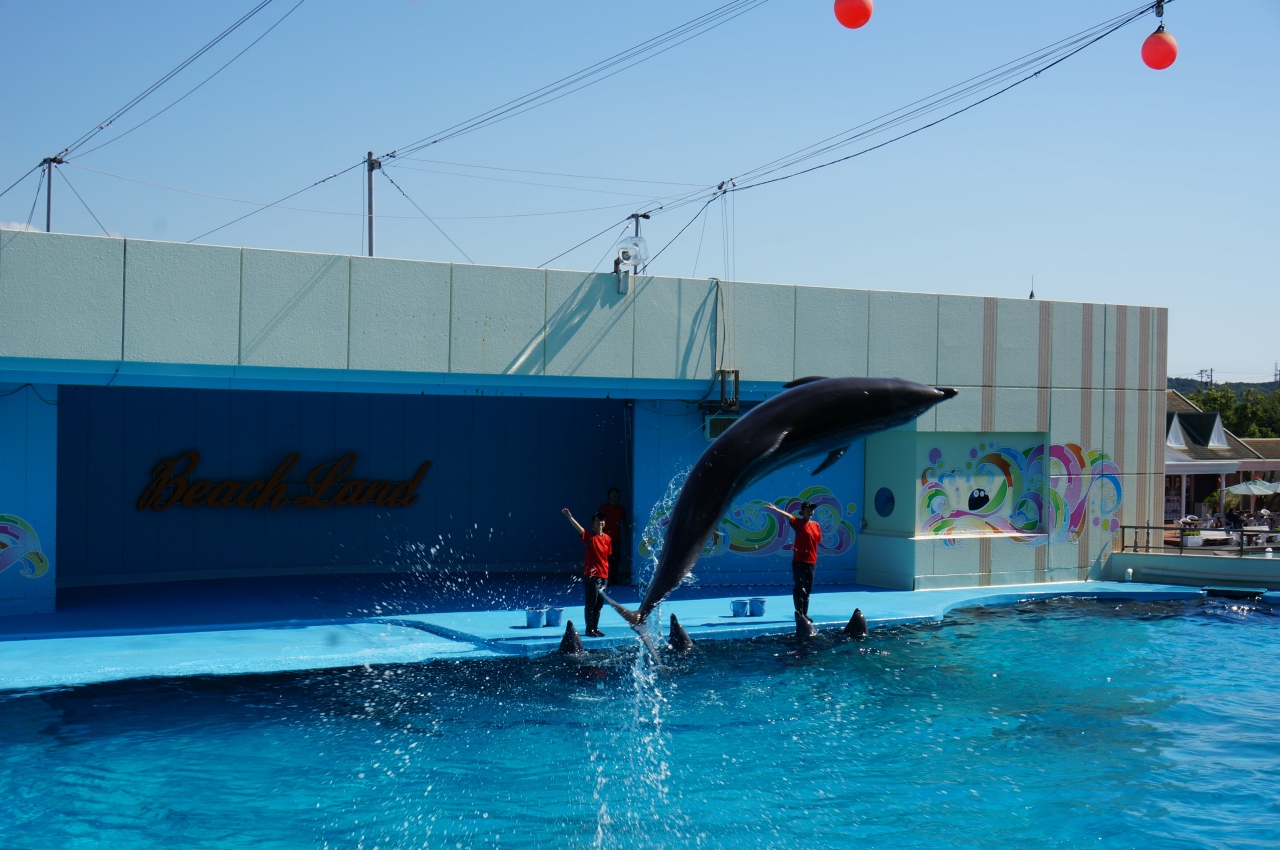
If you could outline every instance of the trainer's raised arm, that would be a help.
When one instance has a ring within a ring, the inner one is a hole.
[[[764,507],[777,514],[790,520],[795,518],[793,514],[778,507],[768,502],[763,502]]]
[[[570,509],[563,507],[562,512],[578,533],[580,535],[584,534],[585,530],[572,515]]]

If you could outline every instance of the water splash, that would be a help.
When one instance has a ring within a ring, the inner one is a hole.
[[[669,515],[673,509],[680,491],[693,467],[689,466],[677,471],[670,480],[663,495],[652,507],[649,519],[641,535],[638,552],[642,557],[638,562],[639,566],[634,573],[638,585],[647,586],[656,572],[664,542]],[[682,579],[681,584],[687,586],[696,585],[697,581],[691,572]]]
[[[664,677],[662,669],[646,651],[636,652],[629,669],[616,693],[609,715],[617,718],[617,723],[604,733],[602,749],[592,748],[589,764],[594,774],[593,802],[597,805],[597,821],[592,848],[608,848],[636,846],[663,847],[681,837],[680,828],[687,821],[672,804],[669,782],[671,775],[671,739],[665,725],[665,717],[675,684]]]

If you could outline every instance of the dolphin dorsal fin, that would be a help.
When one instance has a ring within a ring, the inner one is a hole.
[[[816,381],[827,380],[826,376],[805,376],[807,377],[798,378],[783,385],[783,389],[789,389]]]
[[[831,466],[840,459],[850,446],[847,446],[831,451],[823,462],[811,474],[816,475]]]

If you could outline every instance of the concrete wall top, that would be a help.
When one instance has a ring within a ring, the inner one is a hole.
[[[436,385],[544,388],[595,387],[594,391],[641,397],[666,385],[681,388],[711,379],[718,368],[739,369],[748,395],[808,374],[889,375],[966,387],[1156,389],[1164,384],[1165,309],[640,276],[621,294],[614,275],[218,247],[0,230],[0,380],[200,386],[323,387],[400,392]]]

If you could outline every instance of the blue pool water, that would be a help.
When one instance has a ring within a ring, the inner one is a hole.
[[[1067,600],[961,613],[939,624],[884,630],[861,642],[828,635],[804,645],[783,638],[705,645],[695,656],[656,673],[632,651],[573,661],[520,659],[276,676],[130,682],[0,697],[0,844],[8,848],[63,847],[356,848],[461,847],[1142,847],[1275,847],[1280,836],[1280,617],[1267,605],[1211,599],[1184,603],[1108,603]]]

